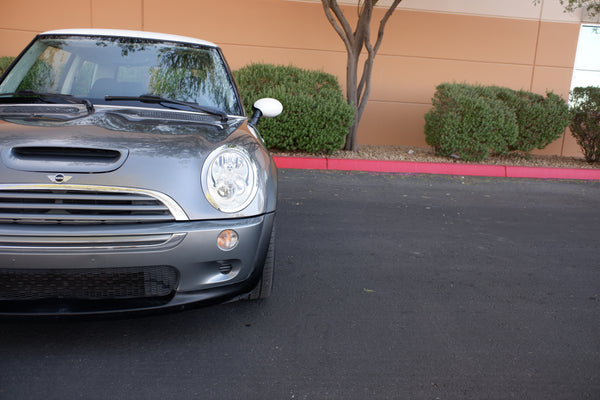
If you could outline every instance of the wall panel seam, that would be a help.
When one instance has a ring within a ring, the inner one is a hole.
[[[42,31],[36,30],[20,29],[8,28],[4,28],[0,27],[0,31],[6,31],[15,32],[28,33],[32,33],[37,35],[37,34]]]
[[[388,104],[403,105],[422,106],[426,106],[431,107],[432,105],[431,101],[427,102],[419,102],[403,101],[385,100],[377,99],[373,99],[369,98],[368,103],[381,103]]]
[[[525,62],[521,63],[517,62],[508,62],[489,60],[482,60],[463,58],[439,57],[423,56],[419,55],[397,54],[387,53],[378,53],[376,59],[376,64],[378,59],[382,57],[427,60],[471,63],[486,64],[520,67],[535,67],[533,66],[556,68],[571,69],[571,67],[556,65],[538,64],[536,65],[531,62]],[[314,52],[342,55],[347,53],[343,50],[332,50],[313,48],[294,47],[272,46],[232,43],[219,42],[220,47],[242,47],[259,49]]]

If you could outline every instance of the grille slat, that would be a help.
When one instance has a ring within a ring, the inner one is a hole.
[[[132,222],[148,222],[169,221],[173,219],[169,216],[145,215],[139,215],[135,216],[135,221],[133,215],[106,215],[100,216],[97,214],[80,214],[76,215],[70,214],[62,214],[56,213],[52,214],[48,213],[41,213],[37,214],[33,213],[29,213],[25,215],[21,213],[0,213],[0,222],[4,222],[8,221],[24,223],[38,221],[52,223],[50,222],[61,223],[84,221],[88,221],[91,223]]]
[[[96,200],[94,201],[103,200],[101,201],[110,200],[117,200],[122,197],[122,195],[108,194],[101,192],[94,192],[93,194],[79,193],[74,191],[65,194],[57,193],[53,193],[52,198],[55,199],[84,200]],[[48,198],[48,193],[42,193],[23,191],[7,192],[1,193],[0,197],[7,199],[13,198],[24,199],[44,199]],[[148,196],[132,194],[127,193],[129,201],[141,201],[148,200]]]
[[[163,222],[176,220],[168,207],[158,199],[145,194],[96,190],[64,189],[22,189],[0,190],[0,223],[41,224],[99,224]]]
[[[59,210],[67,208],[71,210],[82,210],[105,211],[168,211],[167,207],[159,205],[134,205],[130,204],[126,205],[100,204],[77,204],[51,203],[44,204],[36,203],[0,203],[2,208],[11,209],[38,209],[43,208],[48,209]]]

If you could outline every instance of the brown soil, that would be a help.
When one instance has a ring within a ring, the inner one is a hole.
[[[424,162],[449,163],[468,163],[457,158],[449,157],[444,157],[435,155],[433,149],[417,147],[397,146],[360,145],[357,152],[352,152],[339,150],[330,155],[317,155],[302,153],[293,153],[271,150],[272,155],[279,156],[310,157],[326,157],[331,158],[354,159],[386,160]],[[600,168],[600,162],[590,164],[582,158],[536,155],[527,155],[514,154],[505,156],[495,156],[476,164],[544,167],[571,168]]]

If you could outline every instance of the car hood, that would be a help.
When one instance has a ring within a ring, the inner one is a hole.
[[[260,171],[276,170],[273,163],[260,140],[251,134],[243,119],[237,119],[225,126],[218,124],[178,121],[148,120],[133,120],[125,114],[101,112],[89,117],[66,123],[62,122],[11,120],[0,120],[0,184],[51,184],[59,174],[69,177],[68,185],[113,186],[157,191],[170,197],[180,205],[191,220],[237,217],[262,214],[273,210],[274,204],[266,204],[267,193],[275,183],[270,181],[272,174],[259,174],[261,190],[255,201],[240,213],[225,216],[209,204],[204,195],[201,180],[203,163],[209,153],[224,144],[236,144],[245,148],[253,157]]]

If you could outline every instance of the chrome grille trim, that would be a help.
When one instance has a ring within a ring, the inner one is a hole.
[[[181,242],[186,235],[185,233],[177,233],[173,234],[158,234],[136,235],[110,236],[24,236],[0,235],[0,251],[23,250],[92,250],[121,250],[145,248],[159,248],[172,247]]]
[[[162,193],[143,189],[93,185],[47,184],[1,184],[0,189],[0,223],[43,224],[81,224],[139,223],[152,222],[187,221],[188,217],[180,206],[168,196]]]

